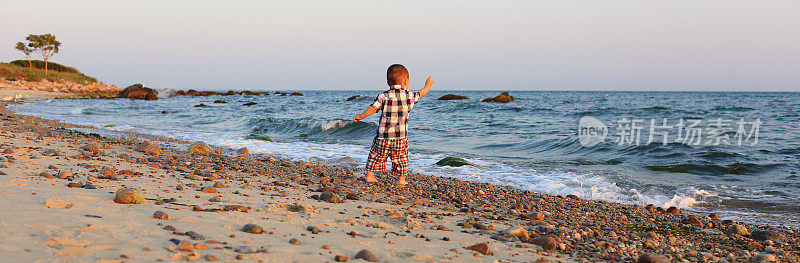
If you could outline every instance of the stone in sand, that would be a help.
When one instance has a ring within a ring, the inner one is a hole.
[[[751,238],[758,241],[762,241],[770,240],[774,242],[782,242],[786,241],[786,236],[777,231],[772,230],[768,230],[754,229],[750,235],[750,239]]]
[[[677,207],[671,206],[673,207],[669,207],[666,211],[668,213],[675,214],[680,213],[680,211]]]
[[[348,256],[340,255],[336,255],[334,258],[335,262],[347,262],[348,260]]]
[[[213,187],[207,187],[202,190],[202,192],[207,193],[218,193],[217,189]]]
[[[520,240],[524,242],[528,240],[529,239],[529,235],[526,229],[520,226],[515,226],[503,231],[503,233],[505,233],[513,235],[520,239]]]
[[[537,237],[530,240],[530,243],[541,246],[543,249],[548,250],[555,250],[557,245],[555,239],[551,237],[543,236],[539,236],[541,237]]]
[[[264,231],[262,227],[254,224],[245,224],[241,230],[241,231],[249,233],[258,234],[260,234],[264,232]]]
[[[701,227],[702,226],[702,222],[700,221],[696,215],[690,215],[688,219],[686,220],[686,224],[693,226]]]
[[[251,154],[251,153],[248,148],[244,147],[243,147],[239,149],[235,152],[241,155],[247,155]]]
[[[178,245],[178,249],[182,251],[194,251],[194,245],[189,241],[181,241],[176,245]]]
[[[213,197],[208,200],[211,202],[221,202],[221,198],[220,198],[216,196]]]
[[[83,148],[84,151],[93,152],[98,152],[100,148],[95,145],[89,145],[84,147]]]
[[[158,219],[164,220],[168,220],[169,218],[167,214],[167,213],[164,212],[159,210],[160,211],[155,211],[153,215],[153,218]]]
[[[726,234],[731,235],[740,235],[742,236],[749,235],[749,233],[745,226],[734,224],[729,226],[728,226],[725,231]]]
[[[670,261],[664,256],[659,254],[651,253],[644,253],[638,258],[637,263],[669,263]]]
[[[356,254],[354,258],[357,259],[362,259],[369,262],[377,262],[379,261],[377,257],[370,251],[365,249],[363,249]]]
[[[192,153],[212,153],[214,152],[208,145],[203,142],[197,142],[195,143],[189,147],[188,151]]]
[[[326,202],[331,203],[340,203],[342,202],[340,198],[337,194],[327,191],[320,194],[319,199]]]
[[[38,176],[43,177],[48,179],[52,179],[56,178],[56,177],[49,173],[45,172],[42,172],[38,174]]]
[[[117,191],[114,201],[120,204],[141,204],[145,202],[144,198],[138,190],[130,188],[124,188]]]
[[[289,240],[289,243],[295,245],[300,245],[301,243],[298,239],[294,238],[293,238]]]
[[[68,208],[72,207],[73,203],[68,201],[62,200],[55,198],[51,198],[47,200],[46,199],[45,207],[50,208]]]
[[[470,250],[475,251],[484,255],[489,255],[491,252],[488,243],[479,243],[474,245],[466,247],[466,249]]]
[[[771,254],[758,254],[754,256],[753,261],[756,262],[777,262],[777,258],[775,255]]]
[[[143,152],[147,154],[154,155],[159,155],[163,153],[163,150],[162,150],[156,145],[146,141],[141,143],[133,150],[140,152]]]

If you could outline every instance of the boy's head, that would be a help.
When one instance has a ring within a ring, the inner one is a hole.
[[[408,86],[409,74],[407,70],[403,65],[397,64],[393,64],[388,68],[387,73],[387,82],[389,86],[400,85],[404,86]]]

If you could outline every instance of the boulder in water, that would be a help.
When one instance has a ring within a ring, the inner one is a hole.
[[[495,97],[491,98],[487,98],[481,101],[484,102],[494,102],[507,103],[513,101],[515,101],[515,98],[511,96],[510,96],[508,92],[504,92],[499,95]]]
[[[192,107],[209,107],[211,106],[201,103],[199,104]]]
[[[437,99],[439,100],[461,100],[468,99],[467,97],[459,95],[452,94],[448,94],[443,96],[439,98]]]
[[[249,102],[242,105],[245,106],[250,106],[258,104],[255,102]]]
[[[356,96],[352,96],[345,100],[347,101],[351,101],[361,97],[363,95],[354,95]]]
[[[216,100],[212,103],[228,103],[226,101],[222,100]]]
[[[436,163],[436,165],[441,166],[445,166],[458,167],[466,165],[470,165],[472,164],[463,159],[455,157],[446,157]]]
[[[294,92],[289,95],[291,96],[303,96],[303,94],[299,92]]]
[[[158,100],[158,91],[150,88],[145,87],[141,84],[135,84],[130,86],[119,92],[116,96],[118,98],[128,98],[134,100],[138,99],[143,100]]]

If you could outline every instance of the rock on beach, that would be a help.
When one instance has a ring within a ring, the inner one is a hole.
[[[114,200],[114,202],[121,204],[141,204],[145,202],[144,198],[138,190],[130,188],[124,188],[117,191]]]

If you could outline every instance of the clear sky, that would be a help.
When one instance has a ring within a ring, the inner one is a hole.
[[[23,58],[12,47],[30,33],[54,33],[63,44],[61,52],[54,57],[55,61],[75,67],[107,83],[124,86],[139,82],[157,88],[224,90],[377,89],[384,89],[386,66],[401,62],[410,69],[413,86],[421,86],[427,74],[433,75],[437,89],[546,90],[617,90],[800,91],[800,0],[726,0],[534,1],[381,1],[254,1],[235,0],[219,1],[85,1],[0,0],[0,62]]]

